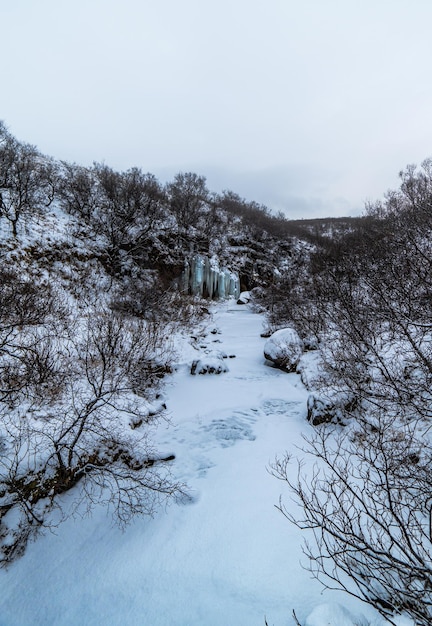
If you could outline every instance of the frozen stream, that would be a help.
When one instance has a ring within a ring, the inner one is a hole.
[[[166,391],[171,424],[158,430],[159,450],[175,453],[174,472],[189,485],[194,498],[193,504],[171,506],[152,519],[140,518],[123,533],[111,525],[104,511],[96,510],[90,518],[69,520],[58,528],[57,534],[48,534],[29,546],[27,553],[6,572],[0,571],[0,626],[29,625],[264,626],[266,616],[269,626],[294,625],[291,614],[294,607],[301,624],[316,606],[325,602],[342,602],[354,613],[368,614],[368,608],[345,596],[327,592],[300,567],[301,536],[274,507],[284,489],[284,485],[269,475],[267,468],[276,455],[301,443],[301,433],[310,428],[305,420],[307,393],[296,374],[287,374],[265,365],[263,356],[262,317],[241,306],[225,303],[216,310],[207,335],[202,337],[201,350],[218,349],[236,357],[227,359],[229,371],[221,375],[190,376],[189,365],[197,353],[190,347]],[[338,620],[335,611],[331,626],[345,626],[353,623],[342,617]],[[331,622],[323,617],[321,622],[310,620],[310,626],[326,626]]]

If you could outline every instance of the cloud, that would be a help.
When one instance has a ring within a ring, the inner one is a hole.
[[[432,83],[428,81],[432,42],[429,31],[432,15],[432,3],[428,0],[367,0],[348,2],[337,0],[267,0],[208,0],[161,0],[154,2],[139,0],[77,0],[73,3],[54,0],[22,0],[5,6],[7,26],[0,41],[0,54],[5,61],[2,67],[2,118],[18,138],[36,144],[45,154],[85,164],[101,160],[120,170],[136,165],[153,172],[195,171],[206,175],[212,189],[232,188],[235,192],[293,216],[330,215],[361,212],[365,198],[375,198],[397,183],[396,173],[409,162],[418,162],[431,155],[432,137]]]
[[[208,187],[220,190],[229,188],[248,200],[253,200],[263,204],[275,212],[281,211],[292,219],[322,215],[330,216],[345,215],[353,210],[348,200],[338,197],[333,197],[331,193],[330,184],[336,186],[340,173],[323,168],[318,165],[306,164],[294,164],[290,166],[281,166],[257,170],[238,171],[209,168],[207,173]]]

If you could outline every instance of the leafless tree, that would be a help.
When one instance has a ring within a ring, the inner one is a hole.
[[[34,214],[50,206],[55,196],[56,182],[57,178],[56,171],[56,166],[54,162],[40,154],[34,146],[19,142],[1,125],[0,130],[0,218],[4,218],[11,224],[13,237],[17,236],[18,224],[22,217],[29,214]]]
[[[310,539],[306,538],[304,551],[308,558],[308,568],[328,588],[342,589],[372,605],[394,625],[394,614],[407,613],[420,626],[430,625],[432,618],[432,547],[429,522],[431,499],[430,483],[432,472],[432,447],[425,439],[421,425],[396,423],[385,415],[375,415],[374,420],[359,420],[354,428],[339,432],[321,426],[308,441],[303,454],[312,456],[314,465],[300,461],[297,477],[293,474],[288,457],[280,459],[273,465],[273,472],[279,478],[287,482],[301,509],[290,508],[281,500],[279,508],[288,519],[301,529],[310,531]]]
[[[321,425],[307,441],[303,456],[315,460],[315,466],[303,461],[294,477],[287,455],[273,465],[273,474],[287,482],[302,510],[298,514],[281,502],[279,507],[283,514],[300,528],[310,531],[313,538],[305,547],[311,571],[328,586],[343,589],[371,604],[394,625],[395,614],[405,612],[420,626],[432,623],[432,541],[430,525],[432,460],[430,421],[432,414],[432,288],[431,273],[432,178],[431,163],[427,160],[419,170],[411,166],[401,174],[401,189],[387,194],[384,201],[372,207],[361,227],[313,258],[311,268],[315,268],[311,296],[319,295],[323,322],[321,350],[325,385],[348,388],[357,399],[355,407],[346,410],[346,428]]]
[[[146,238],[161,218],[163,209],[164,194],[160,185],[155,177],[150,174],[144,174],[138,167],[119,173],[104,165],[95,164],[93,170],[97,183],[97,209],[94,213],[93,226],[98,233],[104,236],[108,244],[107,249],[109,258],[108,269],[114,273],[118,273],[121,268],[121,254],[138,259],[142,256],[142,248],[145,244]]]
[[[202,215],[203,209],[209,200],[209,192],[206,186],[206,178],[191,172],[184,173],[182,172],[177,174],[172,182],[167,185],[167,193],[170,206],[179,226],[182,230],[186,231],[191,227],[196,227]]]
[[[96,179],[95,173],[93,169],[66,162],[62,162],[60,166],[60,170],[58,194],[60,200],[60,204],[65,211],[75,216],[84,221],[84,225],[88,228],[98,206],[98,197]]]

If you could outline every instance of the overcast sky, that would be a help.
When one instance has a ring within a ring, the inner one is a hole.
[[[0,15],[2,19],[0,117],[17,138],[35,145],[45,154],[86,165],[100,160],[120,171],[136,165],[166,181],[179,171],[192,171],[206,176],[210,190],[231,189],[247,199],[260,202],[293,218],[360,214],[366,200],[375,199],[398,184],[398,172],[409,163],[418,163],[432,155],[432,0],[0,0]]]

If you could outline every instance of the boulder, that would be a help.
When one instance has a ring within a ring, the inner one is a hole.
[[[241,292],[237,301],[237,304],[241,305],[249,303],[251,299],[251,295],[249,291],[244,291],[242,292]]]
[[[310,423],[315,426],[325,423],[343,423],[345,413],[351,411],[356,407],[358,402],[356,397],[352,393],[332,390],[327,391],[315,392],[309,395],[307,403],[307,418]]]
[[[295,371],[299,360],[303,352],[303,343],[296,331],[291,328],[285,328],[274,332],[264,345],[264,355],[266,359],[270,361],[276,366],[291,372]]]
[[[229,369],[224,359],[226,355],[223,356],[219,354],[212,353],[212,354],[205,355],[204,354],[202,358],[194,360],[192,363],[190,372],[192,375],[201,374],[201,375],[208,374],[220,374],[229,371]]]

